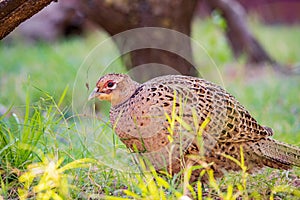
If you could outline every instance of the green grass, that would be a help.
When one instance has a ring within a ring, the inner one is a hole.
[[[298,36],[300,33],[299,25],[289,26],[288,28],[282,25],[272,26],[267,26],[263,27],[257,25],[258,21],[252,25],[254,28],[254,34],[258,39],[261,43],[276,60],[287,65],[292,65],[299,64],[299,54],[300,48],[298,44]]]
[[[20,41],[7,45],[0,42],[0,104],[10,111],[0,119],[1,146],[0,185],[0,198],[8,199],[30,190],[29,197],[36,200],[41,194],[52,195],[53,198],[60,196],[66,199],[110,198],[114,199],[131,197],[141,199],[147,199],[156,197],[170,199],[183,195],[189,187],[178,182],[175,178],[159,177],[154,173],[140,173],[144,171],[127,165],[131,159],[124,146],[113,133],[108,120],[108,104],[98,104],[99,108],[106,107],[103,115],[97,114],[97,118],[89,113],[82,115],[82,111],[91,110],[92,102],[86,102],[86,98],[109,59],[109,55],[99,56],[90,54],[91,50],[108,36],[104,34],[96,33],[84,38],[75,38],[50,44],[44,43],[30,44]],[[219,82],[239,100],[261,124],[272,127],[275,133],[274,138],[292,144],[300,146],[300,76],[280,76],[269,69],[261,70],[254,69],[249,71],[244,69],[241,63],[235,62],[218,22],[214,20],[194,21],[193,38],[204,47],[216,64],[212,63],[209,56],[203,50],[195,52],[195,58],[202,74],[207,79]],[[211,180],[210,184],[198,190],[209,197],[222,196],[227,200],[239,195],[260,199],[272,198],[272,194],[286,199],[299,198],[299,192],[293,185],[294,176],[300,176],[300,169],[295,169],[289,173],[268,169],[256,175],[247,175],[246,186],[242,178],[245,174],[231,174],[218,181]],[[288,27],[266,27],[256,23],[251,23],[257,36],[273,57],[283,63],[291,65],[299,62],[300,48],[297,42],[300,30],[300,26]],[[51,166],[60,173],[56,175],[61,178],[56,185],[40,190],[34,188],[48,181],[43,182],[49,175],[45,170],[38,173],[32,169],[45,169]],[[117,59],[111,71],[124,71]],[[88,55],[95,59],[92,63],[83,61]],[[114,51],[112,46],[106,46],[107,55]],[[89,158],[94,160],[83,160],[83,165],[75,165],[82,158]],[[94,66],[88,78],[89,63]],[[68,186],[63,192],[61,185]],[[218,76],[218,71],[222,73],[222,78]],[[25,174],[32,179],[24,179]]]

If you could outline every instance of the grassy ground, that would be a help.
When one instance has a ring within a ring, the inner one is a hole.
[[[177,198],[185,192],[175,178],[162,178],[153,173],[127,173],[131,171],[140,171],[127,165],[130,159],[125,148],[115,136],[107,123],[107,104],[100,104],[100,107],[106,107],[106,112],[97,119],[88,115],[80,115],[93,106],[85,100],[89,92],[86,86],[93,87],[97,76],[101,74],[107,61],[107,56],[101,56],[95,60],[97,67],[93,77],[86,77],[89,63],[83,59],[91,55],[91,50],[101,41],[108,37],[101,33],[95,33],[83,39],[75,38],[50,44],[45,43],[29,44],[19,41],[8,44],[0,43],[0,85],[1,89],[0,102],[3,110],[11,108],[10,112],[0,118],[0,166],[1,180],[0,199],[14,198],[18,194],[22,197],[38,198],[47,195],[57,199],[98,199],[107,196],[131,197],[140,199]],[[226,89],[236,96],[239,101],[248,108],[250,112],[259,122],[274,129],[276,139],[295,145],[300,146],[300,77],[279,75],[268,68],[246,70],[241,63],[234,61],[230,52],[217,20],[196,21],[193,30],[193,38],[203,46],[216,63],[215,67],[205,53],[197,52],[195,56],[199,66],[214,66],[213,70],[204,67],[199,70],[206,79],[223,82]],[[215,182],[212,178],[210,186],[198,191],[199,199],[202,192],[207,199],[219,196],[225,199],[232,199],[238,196],[261,199],[271,198],[295,199],[299,198],[299,169],[294,169],[289,173],[268,169],[256,175],[238,174],[230,174],[223,179]],[[297,42],[300,30],[300,26],[290,27],[267,27],[252,23],[255,33],[271,55],[282,63],[291,64],[299,62],[300,46]],[[109,68],[110,71],[123,71],[119,61],[114,61],[116,69]],[[114,51],[108,46],[104,46],[107,52]],[[218,76],[219,71],[223,76]],[[156,182],[152,181],[155,176]]]

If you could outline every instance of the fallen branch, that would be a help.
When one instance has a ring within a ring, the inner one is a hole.
[[[2,39],[12,31],[20,24],[24,21],[32,16],[41,10],[52,2],[54,0],[4,0],[0,0],[0,39]]]

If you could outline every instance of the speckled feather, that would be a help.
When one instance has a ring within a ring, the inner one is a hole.
[[[116,133],[124,144],[133,152],[139,152],[151,161],[157,170],[167,169],[171,173],[177,173],[188,163],[199,164],[200,159],[191,159],[191,155],[201,156],[201,162],[215,162],[212,166],[217,176],[221,176],[225,170],[239,170],[240,166],[220,155],[224,153],[240,160],[240,146],[244,148],[245,162],[250,172],[265,166],[276,168],[288,169],[292,165],[300,165],[299,157],[300,153],[299,149],[276,141],[270,138],[273,134],[272,128],[261,126],[235,98],[220,87],[212,83],[202,79],[188,76],[172,75],[158,77],[139,85],[127,75],[108,74],[98,80],[97,88],[103,87],[103,83],[108,80],[121,79],[120,83],[116,81],[117,87],[119,87],[118,99],[113,102],[110,113],[110,121]],[[168,129],[170,123],[165,116],[174,116],[174,113],[191,128],[184,127],[177,119],[174,123],[173,136]],[[206,118],[210,119],[202,134],[204,152],[200,152],[201,145],[196,138],[199,128]],[[192,179],[198,179],[200,170],[193,172]],[[173,104],[175,109],[172,115]]]

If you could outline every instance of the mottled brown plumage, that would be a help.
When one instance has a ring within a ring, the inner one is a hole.
[[[138,152],[151,162],[157,170],[167,169],[170,173],[177,173],[189,163],[196,165],[204,162],[209,163],[213,162],[212,167],[216,176],[221,176],[224,171],[242,169],[236,163],[223,156],[224,153],[238,160],[241,159],[240,148],[242,147],[245,159],[245,164],[249,172],[267,166],[280,169],[288,169],[293,165],[300,166],[300,149],[280,142],[269,137],[274,134],[271,128],[261,126],[235,98],[220,87],[203,79],[188,76],[172,75],[157,77],[143,84],[139,84],[126,75],[122,74],[108,74],[100,78],[90,98],[96,97],[102,100],[107,100],[111,102],[110,121],[116,133],[124,144],[133,152]],[[200,127],[205,120],[209,123],[205,127],[199,140],[198,134]],[[198,178],[200,169],[193,172],[192,179]]]

